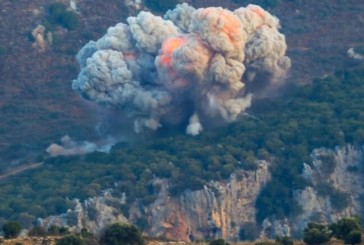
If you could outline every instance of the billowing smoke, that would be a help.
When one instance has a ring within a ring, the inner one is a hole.
[[[112,139],[111,138],[101,144],[98,145],[94,143],[86,141],[81,142],[77,142],[67,135],[66,135],[61,138],[61,144],[58,144],[54,143],[49,146],[46,150],[46,151],[49,155],[53,157],[60,156],[65,156],[82,155],[90,153],[96,151],[105,152],[109,152],[112,146],[116,141]]]
[[[109,107],[118,108],[121,116],[133,124],[134,132],[140,132],[146,128],[156,130],[164,125],[176,125],[185,124],[187,134],[196,135],[202,131],[204,126],[214,122],[232,122],[250,106],[254,95],[268,86],[275,86],[283,81],[290,66],[290,59],[285,56],[287,46],[284,35],[279,32],[279,20],[257,5],[250,5],[231,11],[218,7],[213,7],[196,9],[184,3],[167,12],[163,19],[148,12],[141,12],[135,17],[129,17],[126,24],[121,23],[109,28],[106,34],[97,41],[91,41],[80,50],[77,56],[81,69],[77,79],[73,81],[73,88],[85,98]]]

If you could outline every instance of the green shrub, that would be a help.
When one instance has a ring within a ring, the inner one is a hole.
[[[53,225],[48,228],[48,234],[53,235],[66,235],[70,233],[67,227],[62,227],[64,226],[60,227],[55,225]]]
[[[73,11],[68,11],[66,6],[62,3],[57,2],[52,4],[48,7],[48,13],[47,20],[43,22],[45,23],[49,23],[55,25],[60,25],[65,28],[69,30],[73,30],[77,28],[79,22],[77,14]],[[53,29],[53,26],[51,26],[47,25],[49,30]]]
[[[65,12],[67,11],[67,7],[65,4],[58,2],[54,3],[52,3],[48,8],[48,14],[47,18],[49,22],[53,24],[57,24],[59,21],[60,16]]]
[[[103,233],[100,238],[100,244],[105,245],[141,245],[144,243],[141,232],[134,226],[129,224],[123,223],[115,223],[105,229]]]
[[[344,241],[346,245],[347,244],[356,244],[361,242],[361,231],[360,233],[361,227],[360,221],[358,218],[354,217],[348,217],[341,219],[334,223],[329,226],[333,236]]]
[[[221,238],[214,240],[209,242],[209,245],[230,245],[228,242]]]
[[[323,244],[329,241],[330,239],[330,232],[327,226],[319,223],[311,222],[312,223],[308,223],[307,227],[304,230],[304,234],[303,241],[308,244],[311,245],[316,245]]]
[[[258,229],[255,223],[249,222],[251,223],[247,223],[241,226],[239,233],[239,239],[243,241],[255,241],[259,234]]]
[[[85,238],[90,239],[94,238],[94,235],[85,228],[82,228],[80,232],[80,236],[85,239]]]
[[[276,243],[280,245],[292,245],[294,244],[294,240],[291,237],[287,236],[277,236],[275,240]]]
[[[79,23],[78,17],[76,13],[73,11],[65,11],[59,18],[59,23],[65,28],[69,30],[75,30],[77,27]]]
[[[57,239],[56,245],[84,245],[85,243],[82,238],[79,237],[74,234],[71,234],[67,235],[58,240]]]
[[[346,245],[347,244],[360,244],[362,240],[362,235],[360,230],[352,230],[346,237],[344,241]]]
[[[49,14],[53,16],[57,16],[66,11],[67,10],[67,6],[64,4],[60,2],[57,2],[50,4],[48,8],[48,10]]]
[[[4,234],[4,238],[9,239],[9,238],[13,238],[17,237],[20,233],[21,229],[21,227],[19,223],[15,221],[9,221],[9,222],[3,225],[2,229]]]
[[[32,227],[29,231],[28,235],[31,236],[43,237],[47,236],[48,233],[46,229],[40,226],[34,226],[36,227]]]

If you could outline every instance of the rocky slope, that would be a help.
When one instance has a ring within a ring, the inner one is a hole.
[[[141,218],[146,219],[149,225],[145,232],[148,236],[157,237],[165,237],[171,239],[187,241],[199,240],[214,237],[224,237],[230,239],[234,239],[238,236],[239,228],[239,224],[250,222],[254,222],[255,216],[255,200],[260,190],[269,179],[268,163],[262,160],[257,171],[244,171],[233,174],[227,182],[211,182],[201,190],[194,191],[186,190],[180,196],[172,197],[168,190],[168,181],[159,179],[155,180],[162,187],[156,200],[148,206],[143,206],[140,202],[136,201],[130,208],[129,221],[134,222]],[[53,216],[40,221],[43,226],[57,225],[62,226],[69,226],[74,230],[78,230],[84,227],[96,234],[106,225],[118,221],[125,222],[127,220],[116,207],[115,203],[124,204],[127,198],[115,199],[112,195],[112,190],[104,192],[102,196],[89,199],[82,203],[77,202],[76,208],[60,216]]]
[[[297,218],[298,224],[305,224],[309,219],[314,220],[330,222],[346,216],[358,215],[362,216],[362,199],[364,194],[363,183],[363,158],[364,148],[356,148],[350,145],[344,148],[339,148],[334,151],[321,148],[316,150],[312,153],[313,163],[313,168],[307,166],[304,172],[312,181],[312,187],[308,187],[301,192],[297,192],[297,197],[303,208],[303,213]],[[323,156],[333,156],[333,168],[328,170],[323,160],[319,159]],[[329,191],[325,190],[325,186],[331,188]],[[302,229],[302,227],[296,227],[296,229]]]
[[[261,162],[257,171],[250,171],[240,172],[233,174],[228,182],[211,182],[201,190],[195,191],[186,190],[183,194],[176,198],[171,198],[168,192],[167,188],[163,188],[155,202],[151,205],[145,208],[145,214],[152,225],[146,233],[151,236],[165,236],[169,238],[176,238],[187,241],[191,241],[217,237],[224,237],[228,239],[233,239],[238,236],[239,228],[239,224],[250,222],[254,222],[255,216],[255,211],[254,206],[256,198],[262,186],[267,182],[270,177],[267,162]]]
[[[277,220],[271,217],[264,220],[262,225],[264,234],[272,236],[277,235],[294,235],[299,237],[302,231],[308,222],[313,221],[328,223],[335,221],[343,217],[357,215],[362,216],[363,212],[363,206],[361,201],[364,195],[363,180],[364,147],[358,148],[348,145],[346,147],[338,148],[334,150],[322,148],[314,150],[311,155],[312,161],[312,165],[304,164],[303,176],[310,181],[311,185],[300,191],[296,191],[296,198],[302,207],[302,213],[296,217],[289,219]]]
[[[26,1],[14,1],[6,0],[1,3],[0,25],[5,31],[0,34],[0,40],[3,50],[0,60],[1,81],[0,104],[2,123],[0,130],[0,160],[8,166],[9,159],[15,159],[33,152],[40,152],[48,145],[67,133],[83,139],[92,135],[101,113],[92,113],[98,109],[81,100],[71,89],[70,82],[76,77],[78,70],[74,60],[75,53],[90,39],[96,39],[102,35],[107,27],[124,20],[129,13],[134,14],[136,10],[127,12],[121,1],[76,1],[81,23],[77,31],[67,31],[57,27],[58,45],[46,45],[45,52],[39,52],[33,45],[28,36],[44,19],[49,1],[42,0]],[[247,222],[254,222],[255,211],[254,202],[259,190],[269,178],[267,167],[263,164],[257,172],[246,172],[234,174],[228,182],[218,183],[214,181],[199,191],[185,191],[180,197],[171,197],[168,192],[168,183],[163,180],[155,180],[161,182],[163,187],[156,201],[145,208],[137,201],[130,209],[130,221],[135,222],[143,216],[150,225],[145,232],[153,236],[163,235],[183,240],[197,239],[215,235],[233,239],[237,238],[240,227]],[[345,52],[350,48],[363,47],[363,16],[364,2],[349,0],[344,3],[340,0],[308,1],[292,1],[271,11],[280,18],[288,42],[289,54],[293,61],[291,76],[294,80],[298,79],[305,83],[311,81],[312,77],[322,76],[351,63]],[[334,150],[319,149],[312,154],[315,163],[306,166],[304,174],[313,184],[309,187],[296,193],[296,197],[303,205],[303,212],[299,217],[278,220],[273,217],[267,218],[262,225],[262,235],[298,233],[308,220],[330,221],[345,215],[361,214],[360,202],[363,193],[362,176],[363,149],[348,147]],[[92,231],[97,232],[109,223],[128,220],[116,205],[125,203],[126,199],[114,198],[111,190],[98,197],[87,200],[83,203],[78,202],[75,209],[61,216],[49,218],[43,221],[44,225],[55,223],[72,226],[75,230],[84,226]],[[189,1],[197,7],[212,5],[234,8],[238,6],[231,1],[221,0],[205,0],[201,1]],[[334,170],[326,171],[322,164],[321,155],[333,155],[336,162]],[[339,200],[346,200],[341,206]],[[62,0],[68,5],[70,1]],[[349,199],[343,193],[349,194]]]
[[[233,174],[227,182],[210,182],[201,190],[193,191],[187,190],[177,197],[172,197],[168,190],[168,181],[159,179],[154,181],[162,187],[155,201],[146,207],[139,202],[135,202],[130,208],[128,220],[135,223],[142,218],[149,224],[144,231],[149,236],[167,238],[186,241],[192,241],[217,237],[223,237],[229,240],[238,240],[241,227],[245,224],[255,224],[255,200],[261,189],[270,178],[269,163],[261,161],[257,171],[244,171]],[[313,164],[306,164],[302,175],[312,183],[306,189],[296,192],[296,197],[302,206],[302,213],[298,216],[278,220],[273,217],[268,217],[260,224],[262,237],[273,237],[277,235],[294,235],[298,236],[308,221],[331,222],[341,217],[362,214],[361,200],[364,193],[362,175],[364,148],[356,148],[349,145],[345,147],[332,150],[322,148],[314,150],[311,156]],[[82,203],[78,202],[75,210],[69,210],[67,214],[48,218],[42,221],[44,226],[52,224],[66,225],[76,230],[84,227],[91,231],[98,233],[106,225],[118,221],[127,221],[126,217],[116,207],[115,203],[121,204],[126,203],[126,197],[117,199],[112,196],[112,190],[108,190],[100,197],[89,199]]]

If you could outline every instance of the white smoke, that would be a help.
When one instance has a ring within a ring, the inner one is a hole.
[[[143,2],[142,0],[126,0],[124,1],[126,6],[129,10],[130,12],[130,10],[135,11],[135,10],[139,11],[140,10],[144,7]]]
[[[54,143],[49,146],[46,150],[46,151],[49,155],[53,157],[60,156],[84,155],[95,151],[106,152],[108,153],[113,145],[114,145],[116,141],[110,138],[107,141],[100,145],[98,145],[94,143],[86,141],[81,142],[77,142],[67,135],[66,135],[61,138],[61,144],[58,144]]]
[[[91,41],[80,50],[77,56],[81,69],[77,79],[73,81],[72,87],[85,98],[110,107],[119,108],[122,117],[132,122],[135,132],[142,132],[144,128],[155,130],[166,124],[174,124],[187,123],[186,130],[187,134],[196,135],[202,131],[203,125],[215,120],[229,122],[233,121],[250,106],[255,90],[264,90],[263,86],[271,86],[282,81],[290,66],[290,60],[285,54],[287,48],[284,35],[279,32],[279,20],[257,5],[247,5],[232,12],[226,9],[213,7],[196,9],[184,3],[167,12],[163,18],[142,11],[135,17],[129,17],[126,24],[121,23],[109,28],[105,36],[96,41]]]
[[[76,0],[70,0],[70,7],[72,10],[77,12],[78,8],[77,9],[77,4]]]
[[[347,55],[351,58],[357,60],[363,60],[364,58],[364,56],[362,54],[358,53],[353,49],[355,48],[349,48],[347,51]]]
[[[200,122],[197,114],[193,114],[189,120],[189,123],[186,129],[186,133],[193,136],[198,135],[203,129],[203,128]]]

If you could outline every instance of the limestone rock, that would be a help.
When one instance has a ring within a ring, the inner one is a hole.
[[[172,196],[169,190],[170,182],[165,179],[153,179],[154,183],[161,187],[157,197],[151,204],[144,206],[141,201],[137,200],[130,206],[128,218],[116,207],[126,203],[127,197],[115,198],[112,190],[105,191],[101,196],[92,198],[82,202],[77,202],[76,208],[60,216],[53,216],[43,220],[43,225],[55,224],[68,226],[75,231],[85,227],[90,231],[97,234],[106,226],[115,222],[126,222],[135,223],[142,218],[150,225],[143,231],[147,235],[153,237],[164,237],[180,241],[192,241],[219,238],[235,241],[239,239],[239,231],[246,224],[256,224],[255,217],[255,201],[262,188],[270,178],[269,163],[265,161],[260,161],[257,171],[245,171],[239,170],[232,174],[228,180],[208,182],[201,190],[186,190],[177,196]],[[311,157],[312,164],[304,164],[302,176],[310,181],[311,185],[302,190],[296,191],[293,195],[302,206],[302,213],[296,217],[286,217],[279,219],[268,217],[260,225],[261,231],[260,235],[262,239],[277,236],[294,235],[299,237],[307,223],[311,221],[331,222],[343,217],[361,214],[362,207],[361,199],[364,195],[363,180],[363,166],[364,147],[358,148],[348,145],[334,150],[322,148],[313,150]],[[338,209],[334,199],[328,194],[323,193],[321,189],[324,184],[332,192],[340,192],[347,196],[347,205]]]

